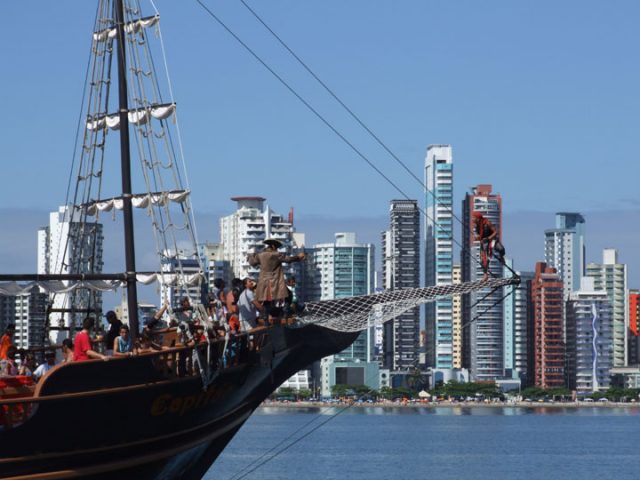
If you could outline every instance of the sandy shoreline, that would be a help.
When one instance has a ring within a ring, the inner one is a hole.
[[[636,403],[608,402],[533,402],[500,402],[494,403],[472,402],[459,402],[439,401],[441,402],[415,403],[406,402],[404,403],[384,402],[368,403],[355,403],[351,406],[355,408],[464,408],[627,408],[640,410],[640,404]],[[259,408],[319,408],[332,407],[341,408],[349,405],[349,403],[311,402],[302,401],[296,402],[264,401]]]

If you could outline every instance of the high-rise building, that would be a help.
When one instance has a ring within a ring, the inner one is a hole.
[[[219,278],[225,281],[226,285],[229,286],[232,278],[230,262],[228,260],[224,260],[224,252],[222,244],[216,243],[206,243],[198,246],[199,254],[202,262],[204,266],[206,279],[210,289],[215,279]]]
[[[533,325],[532,352],[531,350],[533,368],[531,372],[534,385],[546,389],[565,385],[565,347],[563,337],[563,284],[555,269],[547,266],[545,262],[537,262],[535,270],[535,274],[531,284],[531,306]]]
[[[16,329],[13,339],[13,343],[19,348],[24,348],[26,349],[44,345],[46,341],[45,336],[45,319],[47,307],[48,295],[40,292],[38,288],[34,287],[30,292],[24,293],[17,295],[0,295],[0,331],[4,331],[5,327],[9,324],[14,324]]]
[[[462,369],[462,332],[463,328],[462,323],[462,295],[454,295],[452,298],[452,319],[453,341],[453,369]],[[452,284],[459,284],[462,282],[461,269],[461,265],[457,264],[453,266],[452,273]]]
[[[425,203],[426,207],[425,232],[425,286],[452,284],[453,256],[453,172],[452,149],[450,145],[430,145],[427,149],[425,161]],[[427,366],[444,369],[453,368],[453,345],[452,298],[427,303],[425,307],[426,347],[426,360]]]
[[[294,245],[293,209],[286,218],[273,212],[269,206],[265,204],[266,199],[262,197],[234,197],[230,200],[236,201],[237,207],[235,212],[220,219],[220,231],[223,254],[222,260],[229,260],[233,276],[240,278],[251,276],[257,277],[259,270],[250,266],[247,260],[248,254],[261,250],[264,246],[263,241],[268,238],[279,239],[283,244],[283,251],[291,252]],[[288,266],[286,271],[291,274],[296,270],[293,266]]]
[[[583,277],[580,289],[572,293],[567,304],[567,350],[568,387],[576,390],[578,395],[587,395],[597,391],[609,389],[610,381],[610,372],[613,361],[612,336],[613,332],[612,315],[612,308],[605,291],[595,289],[593,277]]]
[[[503,304],[500,300],[503,295],[501,290],[482,289],[463,297],[463,366],[469,369],[472,381],[492,381],[505,376],[504,359],[504,337]],[[499,237],[502,237],[502,200],[500,194],[492,193],[492,185],[482,184],[473,188],[464,198],[462,211],[463,231],[463,246],[461,254],[462,276],[463,283],[482,279],[484,273],[479,259],[480,253],[480,242],[475,240],[472,218],[473,212],[479,212],[497,228]],[[497,261],[493,259],[488,266],[492,276],[501,278],[503,266]]]
[[[38,232],[38,245],[37,268],[39,274],[101,273],[103,266],[103,228],[101,223],[86,223],[80,222],[80,216],[77,211],[72,214],[66,206],[62,206],[55,212],[50,213],[48,226],[40,228]],[[68,295],[58,294],[53,296],[52,309],[70,309],[72,305],[77,309],[86,311],[77,315],[67,312],[60,313],[49,319],[51,324],[63,328],[79,328],[82,320],[87,314],[87,309],[97,312],[102,312],[102,293],[80,289]],[[67,335],[61,330],[50,330],[50,341],[55,344],[59,344]]]
[[[153,319],[159,308],[156,304],[149,303],[144,301],[138,301],[138,317],[140,325],[145,325]],[[121,303],[114,308],[117,318],[126,324],[129,324],[129,313],[127,300],[126,298],[121,301]],[[162,319],[160,321],[160,325],[167,326]]]
[[[199,258],[190,252],[178,251],[176,255],[173,251],[171,252],[164,252],[161,268],[163,273],[175,274],[186,279],[192,275],[197,275],[202,272]],[[160,288],[160,305],[167,301],[173,309],[179,307],[181,298],[188,297],[193,305],[200,304],[202,300],[204,285],[196,284],[192,285],[188,285],[184,282],[174,283],[169,284],[161,283]]]
[[[629,290],[628,298],[629,324],[628,347],[628,361],[629,365],[636,365],[640,364],[640,290]]]
[[[385,289],[419,288],[420,255],[419,250],[420,214],[417,200],[392,200],[390,204],[390,229],[382,234],[382,257],[384,285]],[[383,356],[383,365],[393,371],[404,371],[418,367],[417,363],[419,344],[419,313],[417,308],[402,314],[384,325]]]
[[[603,249],[603,260],[602,264],[588,263],[586,270],[586,275],[593,278],[595,290],[605,290],[612,307],[613,331],[613,367],[627,366],[628,362],[627,348],[628,344],[628,321],[627,270],[626,265],[618,262],[617,251],[613,249]]]
[[[373,293],[374,283],[374,246],[370,244],[357,244],[356,233],[335,233],[335,243],[316,244],[311,248],[305,249],[306,256],[304,268],[313,288],[308,290],[307,298],[312,301],[346,298],[361,295],[367,295]],[[372,346],[371,332],[364,330],[356,342],[335,357],[358,359],[362,361],[369,361],[372,355],[370,350]]]
[[[578,213],[558,212],[556,216],[556,228],[545,230],[545,261],[547,265],[556,269],[564,286],[564,299],[567,300],[571,292],[576,291],[580,288],[581,277],[585,275],[585,268],[586,264],[585,257],[586,252],[585,241],[585,221],[583,216]]]
[[[528,360],[529,324],[530,296],[531,282],[534,277],[533,272],[519,271],[515,273],[522,279],[519,285],[510,285],[505,287],[505,296],[503,308],[505,337],[504,346],[505,369],[508,377],[511,370],[511,377],[521,379],[523,385],[527,385],[530,379],[528,375]],[[505,267],[503,276],[512,276],[513,272]],[[510,258],[505,261],[511,270],[513,270],[513,262]]]
[[[370,244],[358,244],[355,233],[335,233],[335,243],[318,244],[304,250],[306,255],[304,267],[307,286],[306,299],[314,301],[344,298],[360,295],[367,295],[373,293],[374,285],[374,246]],[[320,375],[321,395],[327,396],[331,395],[331,387],[337,383],[356,382],[367,385],[374,389],[379,389],[379,364],[373,360],[374,333],[372,328],[361,332],[355,342],[342,352],[322,359],[320,365]]]

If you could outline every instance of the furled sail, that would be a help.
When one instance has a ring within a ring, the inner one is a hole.
[[[38,287],[43,293],[64,294],[68,294],[80,289],[88,289],[94,291],[104,292],[117,290],[125,284],[124,275],[122,280],[77,280],[73,281],[49,280],[40,280],[23,283],[13,281],[7,282],[0,282],[0,295],[16,296],[30,293],[34,287]],[[197,286],[205,279],[202,273],[187,274],[171,273],[137,273],[136,280],[140,283],[148,285],[156,282],[166,286]]]
[[[137,194],[132,196],[132,206],[135,208],[146,208],[150,205],[161,206],[166,206],[169,202],[180,203],[184,203],[190,194],[190,190],[177,190],[168,192],[157,192],[145,194]],[[81,208],[86,211],[86,215],[94,216],[99,212],[108,212],[114,209],[119,210],[123,210],[123,201],[122,197],[114,197],[114,198],[99,200],[87,204],[83,204]]]
[[[163,120],[168,118],[175,113],[176,107],[175,103],[155,105],[146,108],[141,108],[128,111],[128,122],[134,125],[144,125],[152,118]],[[112,130],[118,130],[120,126],[120,116],[118,112],[113,114],[103,115],[88,118],[86,126],[88,130],[99,130],[104,128],[108,128]]]
[[[143,28],[147,28],[156,25],[159,21],[159,15],[155,15],[139,19],[125,24],[125,32],[129,34],[136,33]],[[110,28],[104,29],[94,33],[93,36],[94,41],[99,42],[109,39],[114,39],[117,34],[117,30],[115,26]]]

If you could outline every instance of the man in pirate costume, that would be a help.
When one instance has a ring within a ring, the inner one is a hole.
[[[486,281],[489,275],[489,263],[492,256],[495,256],[502,265],[506,264],[504,260],[505,251],[504,247],[500,241],[498,230],[493,224],[478,211],[473,211],[473,220],[475,235],[475,240],[480,242],[480,259],[484,274],[483,280]]]
[[[282,264],[300,261],[304,260],[306,254],[300,253],[295,256],[288,256],[278,251],[282,246],[282,241],[275,239],[267,239],[263,242],[266,246],[265,250],[259,253],[253,253],[248,256],[248,261],[251,266],[259,266],[260,272],[255,293],[256,295],[256,300],[264,305],[263,314],[268,322],[269,317],[277,319],[281,316],[283,304],[289,293],[286,284]]]

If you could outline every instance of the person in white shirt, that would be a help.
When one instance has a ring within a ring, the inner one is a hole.
[[[47,351],[45,354],[45,362],[37,367],[33,374],[36,381],[37,381],[47,372],[55,365],[55,352],[51,351]]]
[[[239,317],[241,325],[241,331],[247,332],[257,326],[257,317],[258,311],[262,311],[263,307],[261,303],[256,300],[255,295],[256,283],[252,278],[248,277],[243,280],[244,289],[242,292],[238,301]]]

